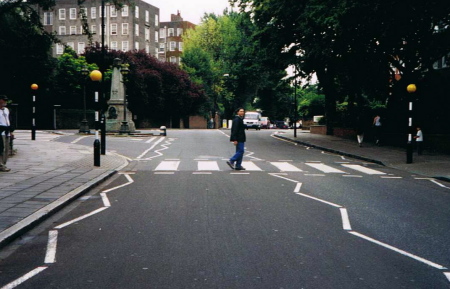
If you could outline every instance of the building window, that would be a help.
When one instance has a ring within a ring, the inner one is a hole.
[[[111,30],[111,35],[117,35],[117,23],[112,23],[110,28]]]
[[[177,36],[182,36],[183,30],[182,28],[177,28]]]
[[[113,17],[117,17],[118,13],[117,14],[117,10],[114,6],[110,6],[110,16]]]
[[[70,35],[76,35],[77,27],[75,26],[70,26]]]
[[[91,32],[92,34],[96,34],[97,32],[96,25],[92,25],[91,28]]]
[[[121,16],[123,17],[127,17],[129,12],[129,7],[126,5],[124,5],[121,10]]]
[[[69,9],[70,19],[73,20],[77,19],[77,9],[75,8],[71,8]]]
[[[85,7],[81,8],[80,9],[80,13],[81,17],[86,17],[86,19],[88,14],[86,13],[88,12],[87,9],[88,8],[83,8]]]
[[[78,54],[80,54],[84,53],[85,49],[85,43],[83,42],[79,42],[78,45]]]
[[[65,20],[66,18],[66,9],[59,9],[59,20]]]
[[[135,36],[139,36],[139,24],[135,24]]]
[[[58,43],[57,45],[56,43],[56,54],[60,55],[63,54],[64,50],[64,46],[63,45]]]
[[[176,57],[175,56],[171,56],[170,58],[170,62],[172,63],[176,63],[177,61]]]
[[[135,18],[139,18],[139,6],[135,6]]]
[[[150,22],[149,17],[149,11],[147,10],[145,10],[145,21],[146,23]]]
[[[128,35],[129,33],[129,27],[128,23],[122,23],[122,35]]]
[[[59,35],[66,35],[66,26],[59,26]]]
[[[122,51],[124,51],[124,52],[129,50],[129,42],[127,41],[122,41]]]
[[[75,49],[74,42],[68,42],[67,45],[68,46],[75,51]]]
[[[91,7],[91,19],[96,19],[96,17],[97,13],[95,12],[97,12],[96,7]]]
[[[150,47],[148,43],[147,45],[146,43],[145,48],[146,53],[149,53],[150,51]]]
[[[84,33],[83,32],[83,28],[81,25],[79,28],[79,33],[77,34],[83,35]]]
[[[159,46],[159,52],[164,52],[165,50],[165,43],[160,43]]]
[[[155,42],[159,42],[159,35],[158,31],[155,31]]]
[[[100,15],[99,16],[100,18],[105,17],[106,5],[104,8],[102,12],[102,8],[103,7],[99,6],[99,13]]]
[[[159,32],[160,30],[160,36],[161,38],[165,38],[166,36],[166,29],[164,28],[160,28]]]
[[[150,41],[150,29],[146,27],[145,30],[145,39],[146,41]]]
[[[176,42],[172,41],[170,43],[170,51],[175,51],[176,46]]]
[[[159,15],[155,15],[155,26],[158,26],[159,24]]]
[[[118,50],[118,42],[116,41],[111,41],[111,49],[114,50]]]
[[[183,51],[183,42],[180,42],[178,43],[179,47],[179,51]]]
[[[136,41],[135,44],[135,49],[138,50],[139,50],[139,42]]]
[[[53,25],[53,12],[44,12],[44,25]]]
[[[168,31],[168,37],[173,37],[174,35],[174,28],[169,28]]]

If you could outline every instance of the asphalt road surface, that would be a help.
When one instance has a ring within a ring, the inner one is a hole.
[[[107,149],[127,157],[130,161],[129,166],[107,182],[70,205],[2,251],[0,266],[0,286],[4,288],[19,288],[315,288],[319,289],[362,288],[450,288],[450,234],[449,189],[416,175],[323,152],[276,139],[271,136],[271,131],[247,131],[246,153],[243,164],[247,171],[232,171],[225,163],[235,150],[229,142],[229,131],[211,130],[173,130],[165,137],[107,137]],[[92,146],[93,138],[68,135],[56,140]]]

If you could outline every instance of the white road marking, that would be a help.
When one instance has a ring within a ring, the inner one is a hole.
[[[343,207],[341,206],[340,205],[329,202],[322,199],[317,198],[312,196],[301,193],[295,193],[298,195],[308,198],[324,203],[330,205],[334,207],[341,208]]]
[[[321,163],[306,163],[306,165],[310,166],[325,173],[340,173],[344,174],[345,172],[342,171],[329,166]]]
[[[349,218],[348,213],[346,208],[340,208],[341,215],[343,227],[344,230],[350,231],[352,230],[351,227]]]
[[[396,176],[381,176],[381,178],[386,179],[402,179],[402,177]]]
[[[213,173],[211,172],[194,172],[191,174],[198,175],[209,175]]]
[[[106,194],[107,193],[102,193],[104,192],[100,193],[100,195],[102,199],[103,203],[105,207],[110,207],[111,205],[109,200]]]
[[[302,183],[297,183],[295,189],[294,188],[294,193],[299,193],[302,185]]]
[[[163,161],[156,167],[155,171],[177,171],[180,163],[180,161]]]
[[[298,181],[284,177],[281,175],[286,175],[288,174],[278,173],[270,173],[268,174],[282,179],[283,179],[296,183],[298,183]]]
[[[198,161],[198,171],[218,171],[220,170],[218,165],[216,161]]]
[[[342,166],[358,171],[369,175],[385,175],[386,173],[368,168],[360,165],[350,164],[342,164]]]
[[[89,136],[84,136],[80,137],[72,141],[71,144],[75,144],[81,140],[88,137]]]
[[[91,213],[86,214],[72,220],[55,227],[55,229],[61,229],[79,221],[84,219],[101,212],[102,211],[106,209],[108,209],[108,207],[104,207],[100,208],[91,212]]]
[[[374,239],[364,235],[357,232],[351,231],[353,232],[349,232],[349,233],[381,246],[394,251],[403,255],[411,258],[435,268],[442,270],[447,269],[447,268],[439,264],[430,261],[410,253],[387,244]]]
[[[46,254],[45,258],[44,263],[49,264],[55,263],[56,257],[57,239],[58,235],[58,231],[56,230],[50,230],[49,233],[49,237],[47,247]]]
[[[249,161],[244,161],[243,160],[242,165],[246,170],[251,171],[262,171],[262,169],[255,165],[253,162]]]
[[[293,165],[286,162],[269,162],[276,167],[281,171],[286,172],[302,172],[302,170],[294,166]]]
[[[151,138],[144,143],[151,143],[154,139],[155,141],[156,137],[153,137]]]
[[[124,174],[125,177],[127,178],[128,182],[124,184],[102,191],[105,193],[115,190],[119,188],[121,188],[130,184],[134,182],[134,181],[128,174]]]
[[[360,175],[343,175],[343,177],[351,177],[358,178],[362,178],[362,176]]]
[[[444,274],[449,281],[450,281],[450,272],[444,272]]]
[[[11,289],[15,288],[26,281],[30,279],[44,270],[48,268],[47,266],[41,266],[36,268],[19,278],[2,287],[1,289]]]
[[[166,175],[172,175],[175,173],[173,172],[156,172],[153,174]]]
[[[157,145],[165,139],[165,137],[163,137],[161,138],[153,144],[154,145],[149,148],[150,149],[145,150],[142,154],[137,157],[137,159],[141,159],[144,156],[150,151]]]

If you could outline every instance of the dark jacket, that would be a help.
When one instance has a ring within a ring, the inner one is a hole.
[[[243,119],[238,116],[236,116],[232,123],[230,140],[231,142],[235,141],[240,142],[244,142],[246,141],[245,128],[243,121]]]

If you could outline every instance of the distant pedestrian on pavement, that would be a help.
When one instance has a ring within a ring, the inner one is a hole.
[[[375,141],[377,145],[380,145],[381,137],[381,131],[382,127],[381,118],[378,114],[374,117],[373,121],[374,133],[375,137]]]
[[[7,107],[6,107],[8,99],[5,95],[0,95],[0,153],[0,172],[7,172],[11,170],[5,166],[6,165],[9,153],[10,145],[10,139],[12,136],[10,117],[9,111]]]
[[[422,155],[423,147],[423,134],[420,127],[418,125],[417,129],[417,133],[414,137],[416,141],[418,155]]]
[[[236,153],[230,159],[227,163],[232,169],[237,170],[246,170],[242,166],[242,162],[244,154],[245,142],[246,142],[245,127],[243,120],[246,111],[242,108],[237,109],[237,115],[232,122],[230,141],[236,146]]]

